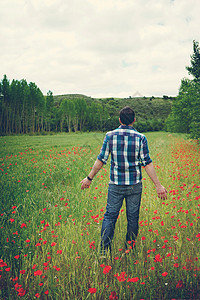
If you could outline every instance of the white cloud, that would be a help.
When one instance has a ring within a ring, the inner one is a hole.
[[[5,73],[10,79],[20,79],[25,78],[28,82],[34,81],[45,95],[50,88],[54,94],[75,93],[82,93],[93,97],[126,96],[134,94],[137,90],[144,95],[177,95],[182,77],[189,77],[185,67],[190,64],[190,56],[192,52],[192,43],[193,39],[200,41],[199,27],[200,23],[199,16],[200,2],[193,0],[172,1],[168,0],[104,0],[8,0],[0,3],[0,34],[1,44],[0,51],[1,79]]]

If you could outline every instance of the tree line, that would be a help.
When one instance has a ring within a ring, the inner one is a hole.
[[[34,82],[27,83],[26,79],[10,81],[5,74],[0,83],[0,135],[17,134],[46,134],[52,132],[101,131],[107,131],[119,126],[119,110],[126,105],[130,106],[135,110],[137,118],[136,129],[140,131],[148,131],[163,130],[165,121],[171,110],[171,98],[164,96],[160,99],[153,97],[118,99],[112,98],[96,99],[82,95],[68,95],[54,96],[50,89],[45,97]]]
[[[11,83],[5,74],[0,84],[0,134],[31,134],[52,132],[52,131],[56,132],[69,131],[67,132],[82,130],[103,130],[103,122],[109,118],[107,111],[104,108],[102,104],[93,102],[89,106],[84,98],[69,99],[65,98],[59,103],[55,102],[53,94],[50,90],[45,97],[39,88],[36,84],[32,82],[28,83],[23,79],[19,81],[13,79]]]
[[[36,116],[36,110],[43,106],[43,95],[39,88],[33,83],[27,84],[26,80],[16,81],[18,80],[13,80],[11,85],[5,74],[0,86],[0,131],[5,134],[12,133],[26,133],[30,127],[35,132],[35,122],[38,127],[40,122],[38,114]]]

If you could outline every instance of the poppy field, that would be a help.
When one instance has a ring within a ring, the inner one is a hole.
[[[100,150],[104,137],[104,133],[76,133],[41,136],[14,136],[0,137],[0,264],[0,299],[134,299],[138,300],[161,299],[200,299],[200,179],[199,175],[200,165],[200,147],[197,141],[187,139],[182,135],[159,132],[146,133],[149,144],[150,155],[161,183],[165,186],[168,192],[168,199],[164,201],[158,198],[154,186],[143,169],[143,191],[140,211],[139,230],[135,251],[125,248],[126,222],[126,209],[123,203],[116,225],[111,257],[108,252],[106,257],[100,256],[100,235],[102,222],[106,207],[110,163],[106,164],[95,177],[89,189],[82,191],[80,181],[87,176]]]

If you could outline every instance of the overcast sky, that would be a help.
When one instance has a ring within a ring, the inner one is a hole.
[[[144,96],[177,96],[182,77],[190,77],[184,66],[190,65],[190,56],[193,52],[193,40],[200,42],[200,0],[194,0],[5,0],[0,0],[0,59],[1,81],[5,73],[9,79],[25,79],[29,82],[35,82],[45,95],[50,89],[54,95],[73,93],[79,93],[94,97],[128,97],[134,95],[137,91]]]

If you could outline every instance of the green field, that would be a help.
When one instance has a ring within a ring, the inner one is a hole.
[[[199,224],[200,194],[199,166],[200,162],[200,148],[196,141],[188,140],[182,135],[159,132],[146,134],[149,142],[150,153],[160,181],[168,189],[168,199],[164,201],[157,198],[155,189],[144,170],[143,173],[143,192],[140,213],[140,224],[137,242],[137,250],[135,254],[123,247],[126,231],[126,217],[125,206],[122,207],[116,226],[113,244],[113,257],[101,258],[99,254],[101,226],[106,205],[107,190],[109,179],[109,162],[97,175],[89,189],[84,191],[80,189],[80,182],[89,172],[100,150],[104,137],[104,133],[78,133],[43,136],[14,136],[0,137],[0,179],[1,183],[0,248],[0,299],[146,299],[200,299],[200,262],[200,228]]]

